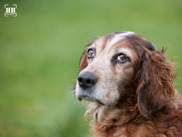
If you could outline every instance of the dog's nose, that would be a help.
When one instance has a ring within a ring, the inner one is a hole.
[[[80,86],[81,87],[85,89],[93,86],[96,84],[97,80],[95,76],[93,74],[86,72],[87,73],[80,74],[78,77],[78,82]]]

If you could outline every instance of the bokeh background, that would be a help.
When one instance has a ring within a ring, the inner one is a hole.
[[[160,0],[156,1],[148,0],[86,0],[56,0],[52,1],[48,0],[41,1],[33,0],[0,0],[0,137],[90,137],[89,123],[85,121],[83,117],[85,110],[84,106],[74,98],[72,88],[77,78],[79,58],[86,45],[95,37],[104,35],[108,33],[122,31],[133,31],[145,37],[155,45],[160,50],[162,46],[167,47],[167,51],[166,55],[169,60],[177,62],[176,69],[177,78],[175,79],[176,87],[182,94],[182,81],[181,77],[182,73],[182,0]],[[18,4],[17,10],[18,17],[4,17],[4,4]]]

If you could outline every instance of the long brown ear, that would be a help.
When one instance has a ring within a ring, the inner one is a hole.
[[[148,51],[144,52],[141,58],[140,64],[141,66],[137,76],[138,76],[139,84],[137,89],[138,101],[138,105],[140,113],[144,116],[148,118],[149,118],[153,117],[156,112],[164,108],[169,107],[170,107],[171,102],[174,92],[174,87],[173,83],[174,71],[173,64],[168,62],[164,55],[164,51],[159,51],[153,50],[155,51]]]
[[[79,72],[83,70],[83,69],[87,67],[88,64],[87,61],[86,49],[82,54],[82,55],[80,59],[79,68]]]

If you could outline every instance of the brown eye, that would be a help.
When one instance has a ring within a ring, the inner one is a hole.
[[[129,56],[128,58],[125,54],[121,53],[116,55],[115,55],[112,60],[113,62],[118,63],[126,63],[124,62],[130,61]]]
[[[95,55],[95,50],[93,49],[88,49],[87,54],[88,58],[93,58]]]
[[[123,54],[122,54],[118,56],[117,59],[117,60],[121,61],[119,60],[124,61],[128,58]]]

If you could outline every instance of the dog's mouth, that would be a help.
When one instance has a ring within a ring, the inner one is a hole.
[[[91,97],[87,95],[81,95],[83,96],[79,96],[78,99],[80,101],[84,100],[92,102],[96,102],[101,105],[105,105],[103,102],[98,99],[97,99],[93,97]]]

